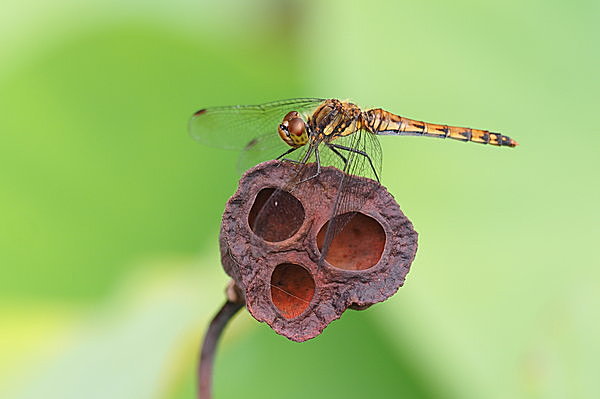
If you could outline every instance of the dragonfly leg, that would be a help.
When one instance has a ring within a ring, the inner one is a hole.
[[[320,175],[321,171],[320,157],[318,149],[318,146],[314,148],[315,159],[317,167],[317,170],[315,174],[298,182],[298,184],[305,182],[314,178]],[[308,157],[305,157],[302,162],[305,163]],[[310,150],[309,152],[306,154],[310,154]]]
[[[299,163],[299,161],[287,158],[282,158],[289,154],[293,152],[299,148],[300,147],[294,147],[289,149],[288,150],[274,159],[279,160],[281,160],[288,161],[294,163]]]
[[[300,161],[289,158],[281,158],[282,161],[291,162],[289,163],[298,164],[302,164],[302,162]],[[279,159],[278,157],[277,159]]]
[[[345,150],[346,151],[355,153],[364,156],[368,161],[372,170],[373,170],[375,176],[377,181],[380,182],[380,179],[376,170],[369,155],[366,152],[349,147],[337,144],[330,144],[331,146],[341,150]]]
[[[344,164],[344,171],[347,172],[348,166],[348,159],[339,152],[333,145],[329,144],[327,144],[328,148],[335,154],[342,159],[342,160]]]

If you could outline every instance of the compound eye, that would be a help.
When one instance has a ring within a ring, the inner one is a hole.
[[[283,121],[290,121],[290,120],[298,117],[299,115],[297,111],[290,111],[284,116]]]
[[[292,135],[300,136],[304,133],[305,127],[304,121],[300,118],[294,118],[289,121],[288,130]]]

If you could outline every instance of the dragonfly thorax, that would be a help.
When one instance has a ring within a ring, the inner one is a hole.
[[[309,129],[314,135],[319,136],[327,140],[331,140],[336,137],[349,135],[362,128],[362,113],[360,108],[352,103],[335,99],[329,99],[322,103],[314,112],[309,119],[308,124]]]
[[[296,148],[303,146],[308,142],[308,138],[307,127],[305,122],[297,111],[292,111],[285,115],[281,123],[278,128],[279,135],[284,142],[290,146]]]

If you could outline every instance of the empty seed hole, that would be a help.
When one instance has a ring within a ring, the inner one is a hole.
[[[327,231],[331,222],[326,223],[317,234],[317,246],[323,254],[323,246],[326,238],[331,241],[325,253],[325,260],[331,265],[344,270],[365,270],[375,265],[381,257],[385,246],[386,236],[381,224],[374,219],[361,213],[355,212],[350,212],[335,217],[329,235],[334,239],[327,238]]]
[[[308,270],[301,266],[289,263],[277,265],[271,276],[271,297],[273,303],[285,318],[290,319],[297,317],[305,311],[309,305],[313,297],[315,289],[315,282]]]
[[[289,193],[285,191],[273,188],[264,188],[259,192],[249,213],[248,222],[251,229],[254,233],[266,241],[273,242],[277,242],[285,240],[293,236],[300,228],[304,220],[305,214],[304,209],[300,201]]]

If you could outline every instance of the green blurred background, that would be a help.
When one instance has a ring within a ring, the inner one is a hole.
[[[215,398],[323,397],[474,398],[598,398],[600,262],[598,254],[600,189],[598,184],[600,131],[597,127],[600,59],[600,3],[592,1],[368,1],[359,6],[347,1],[144,1],[1,0],[0,19],[0,398],[191,398],[194,394],[194,369],[198,342],[208,321],[223,301],[222,289],[228,280],[219,263],[217,237],[222,207],[237,185],[236,154],[202,147],[189,138],[186,127],[190,114],[204,106],[255,103],[301,96],[348,98],[363,106],[379,106],[411,118],[495,130],[514,137],[521,145],[513,150],[423,138],[384,138],[384,181],[420,234],[418,255],[405,285],[394,298],[362,312],[348,312],[315,339],[302,344],[289,342],[243,312],[230,324],[218,353],[215,373]]]

